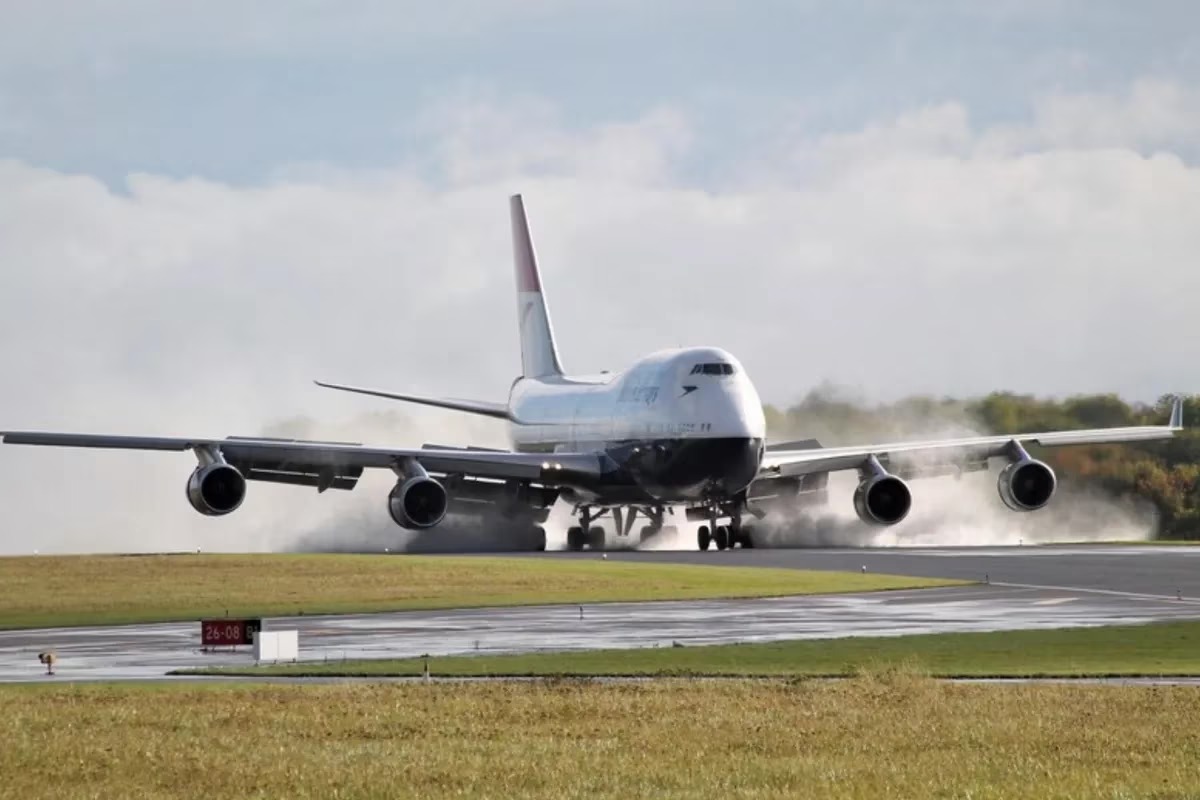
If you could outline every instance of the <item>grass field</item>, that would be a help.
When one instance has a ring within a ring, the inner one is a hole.
[[[843,682],[673,681],[618,685],[571,682],[470,684],[210,685],[0,688],[0,796],[19,798],[102,797],[164,798],[213,797],[366,798],[370,797],[673,798],[880,798],[1186,798],[1200,795],[1200,692],[1185,688],[1036,685],[957,685],[887,672]]]
[[[41,627],[197,619],[204,616],[274,616],[480,606],[768,596],[895,589],[958,584],[963,582],[880,575],[711,566],[629,563],[620,561],[428,556],[333,555],[185,555],[129,556],[45,556],[0,558],[0,628]]]
[[[1149,540],[1113,540],[1109,541],[1099,540],[1088,540],[1076,542],[1064,542],[1054,543],[1058,545],[1107,547],[1116,546],[1152,546],[1175,547],[1193,547],[1200,546],[1200,540],[1147,539]]]
[[[670,676],[674,675],[829,676],[853,674],[859,670],[901,667],[933,676],[1019,677],[1052,676],[1200,675],[1200,625],[1199,621],[1130,626],[792,641],[778,643],[588,651],[491,656],[438,657],[429,659],[431,674],[442,676]],[[217,673],[253,675],[271,674],[297,675],[396,676],[422,674],[424,659],[321,663],[217,669]]]

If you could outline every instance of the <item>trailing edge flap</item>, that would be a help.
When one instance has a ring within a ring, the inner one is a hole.
[[[326,388],[408,402],[503,419],[513,419],[506,404],[464,399],[429,397],[425,396],[391,392],[365,388],[314,381],[316,385]]]

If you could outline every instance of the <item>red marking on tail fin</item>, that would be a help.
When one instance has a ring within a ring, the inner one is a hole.
[[[515,269],[518,292],[541,292],[541,285],[535,255],[521,195],[510,196],[510,206]]]

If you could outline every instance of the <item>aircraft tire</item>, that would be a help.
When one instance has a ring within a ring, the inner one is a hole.
[[[584,536],[582,527],[578,526],[573,526],[568,528],[567,533],[567,549],[571,551],[582,551],[584,544]]]
[[[740,542],[743,549],[751,549],[755,547],[753,536],[753,528],[749,527],[743,527],[740,533]]]
[[[732,546],[730,531],[728,527],[723,525],[716,526],[715,534],[713,538],[719,552],[720,551]]]
[[[697,537],[699,551],[708,551],[711,539],[710,529],[705,524],[698,527]]]
[[[647,525],[641,527],[639,538],[639,543],[643,543],[652,536],[656,534],[660,530],[651,525]]]
[[[603,528],[599,526],[592,526],[589,531],[588,542],[593,550],[604,550],[606,541],[605,533]]]
[[[534,551],[538,552],[545,551],[547,546],[547,537],[545,528],[539,525],[535,525],[531,527],[531,546]]]

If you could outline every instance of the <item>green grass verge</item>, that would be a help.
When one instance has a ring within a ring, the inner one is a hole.
[[[1155,539],[1151,540],[1087,540],[1075,542],[1055,542],[1049,546],[1095,546],[1100,547],[1123,546],[1191,547],[1200,546],[1200,540],[1184,540]]]
[[[869,574],[668,564],[650,564],[594,559],[563,560],[487,557],[345,555],[215,555],[185,554],[134,556],[45,556],[0,558],[0,628],[48,627],[198,619],[207,616],[279,616],[464,607],[769,596],[882,590],[957,585],[965,582]]]
[[[665,681],[634,685],[588,684],[575,681],[473,684],[265,685],[95,685],[0,688],[0,795],[17,798],[109,797],[116,798],[264,797],[311,798],[443,797],[592,798],[830,798],[840,800],[875,798],[1184,798],[1198,796],[1200,694],[1189,687],[1143,687],[947,684],[898,672],[844,681]]]
[[[430,657],[430,673],[440,676],[830,676],[854,674],[861,670],[900,667],[933,676],[988,676],[1003,677],[1161,675],[1200,675],[1200,621],[1144,625],[1016,631],[790,641],[776,643],[583,651],[490,656]],[[423,674],[425,659],[355,661],[186,670],[177,674],[356,676],[403,676]]]

